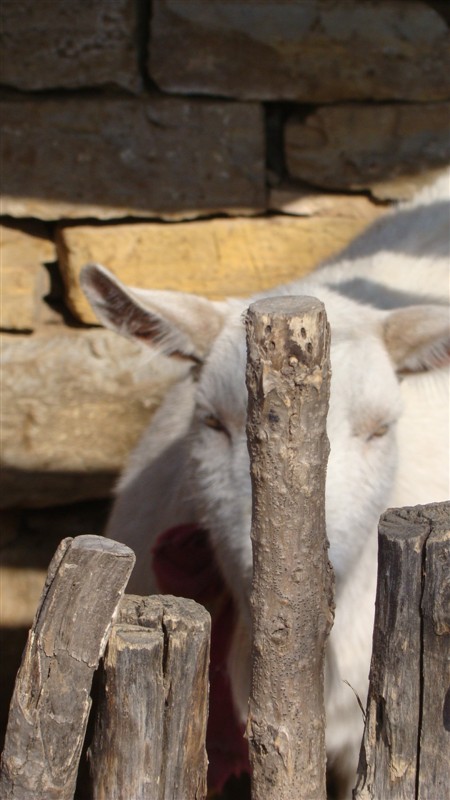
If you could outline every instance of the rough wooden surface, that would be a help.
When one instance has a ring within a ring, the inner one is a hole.
[[[418,800],[428,800],[434,791],[434,796],[444,798],[450,787],[450,502],[439,506],[428,507],[425,513],[430,519],[431,531],[426,544],[425,581],[421,607],[423,623],[423,657],[422,662],[423,684],[422,715],[420,735],[420,767],[418,779]]]
[[[358,780],[355,796],[358,800],[437,800],[446,796],[450,782],[450,715],[449,706],[450,684],[450,502],[390,510],[381,518],[379,532],[379,563],[373,650],[365,732],[361,751]]]
[[[114,615],[134,563],[134,553],[124,545],[96,536],[80,536],[63,540],[53,559],[17,677],[15,689],[11,704],[4,751],[1,764],[0,793],[2,800],[71,800],[74,793],[79,760],[91,703],[90,692],[93,674],[104,651]]]
[[[89,753],[92,780],[88,795],[93,800],[121,800],[126,797],[141,800],[199,800],[206,796],[206,760],[205,741],[208,704],[208,679],[210,618],[205,609],[192,601],[167,596],[144,598],[126,596],[123,600],[105,655],[97,708],[95,729]]]
[[[249,395],[248,430],[254,500],[252,530],[254,569],[252,596],[254,643],[251,695],[247,730],[253,774],[252,800],[324,800],[326,796],[323,680],[325,643],[332,623],[332,570],[327,557],[328,544],[325,531],[325,476],[329,447],[326,431],[329,389],[329,331],[323,304],[313,298],[273,298],[251,305],[247,318],[249,358],[247,372]]]

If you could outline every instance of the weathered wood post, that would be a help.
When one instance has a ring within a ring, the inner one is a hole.
[[[252,532],[254,567],[252,594],[253,636],[253,660],[250,705],[247,730],[252,768],[252,800],[326,800],[325,722],[323,688],[325,643],[333,620],[333,572],[327,556],[328,544],[325,529],[325,478],[329,446],[326,430],[329,390],[329,329],[323,304],[314,298],[281,297],[263,300],[251,305],[246,319],[248,348],[247,382],[249,394],[248,431],[253,491],[253,511]]]
[[[134,553],[126,546],[98,536],[81,536],[63,540],[50,565],[48,575],[17,677],[11,705],[1,766],[0,793],[2,800],[73,800],[78,768],[91,703],[90,694],[93,674],[104,651],[114,615],[134,564]]]
[[[93,738],[88,754],[91,774],[91,784],[82,797],[94,800],[202,800],[206,795],[207,760],[205,746],[208,705],[208,682],[210,619],[208,612],[194,601],[167,596],[144,597],[124,596],[106,651],[101,677]]]
[[[378,573],[373,649],[365,729],[358,771],[358,782],[353,796],[359,800],[436,800],[447,797],[450,785],[450,502],[387,511],[380,519]]]

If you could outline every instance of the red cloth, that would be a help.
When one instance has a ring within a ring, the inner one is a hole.
[[[238,721],[234,711],[230,684],[226,666],[227,655],[231,642],[234,614],[233,601],[218,570],[206,532],[193,525],[183,525],[168,530],[159,536],[152,550],[154,571],[162,593],[191,598],[205,606],[210,613],[212,622],[211,631],[210,688],[209,714],[206,743],[209,761],[208,786],[210,790],[220,791],[228,778],[232,775],[238,776],[243,772],[249,772],[248,747],[244,736],[244,726]]]

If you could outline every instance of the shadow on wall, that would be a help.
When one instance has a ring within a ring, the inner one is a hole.
[[[49,96],[11,98],[2,102],[2,115],[5,122],[2,145],[4,212],[13,216],[34,216],[47,219],[91,217],[106,218],[133,216],[156,216],[165,212],[179,213],[190,210],[215,210],[265,207],[265,145],[264,114],[262,105],[166,98],[157,95],[143,98],[82,94],[70,97],[53,93]]]
[[[1,659],[0,676],[0,751],[3,750],[6,727],[8,719],[9,705],[14,687],[17,671],[20,665],[23,650],[26,644],[29,628],[28,626],[18,627],[6,627],[0,626],[0,651],[2,655]]]
[[[428,227],[427,218],[429,214],[429,209],[427,205],[404,210],[391,218],[387,217],[375,222],[372,227],[371,237],[364,233],[357,237],[343,252],[343,256],[351,260],[362,257],[369,257],[381,251],[400,252],[406,255],[443,257],[449,256],[450,250],[448,231],[450,215],[450,200],[433,203],[433,212],[435,219],[433,227],[433,236],[424,235],[418,244],[416,232],[419,229],[425,233]],[[438,239],[435,234],[438,229],[442,230],[442,235]],[[450,170],[446,173],[450,192]]]
[[[0,750],[2,749],[8,716],[9,704],[28,633],[44,584],[49,564],[61,540],[83,534],[102,534],[110,508],[110,500],[100,500],[51,508],[31,509],[12,509],[1,512],[2,541],[0,548],[1,575],[0,580],[0,605],[1,609],[0,626]]]

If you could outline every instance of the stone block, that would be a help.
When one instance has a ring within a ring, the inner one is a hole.
[[[424,104],[348,104],[320,107],[304,119],[292,115],[287,121],[285,127],[285,156],[290,176],[327,189],[365,189],[381,199],[401,199],[411,196],[423,182],[425,173],[446,165],[450,159],[450,103],[428,103]]]
[[[345,100],[440,100],[450,97],[450,65],[449,16],[444,10],[440,13],[438,5],[415,0],[380,3],[376,0],[333,2],[326,0],[279,0],[275,3],[262,0],[241,3],[227,0],[154,0],[151,27],[149,72],[159,87],[168,92],[213,94],[243,99],[288,100],[309,103],[326,103]]]
[[[2,0],[2,56],[0,70],[0,79],[3,84],[23,90],[39,90],[51,88],[72,88],[111,85],[138,92],[142,85],[138,64],[137,38],[140,21],[138,17],[138,4],[132,0],[97,0],[93,3],[71,3],[64,0],[23,0],[19,3],[14,0]]]
[[[368,225],[368,218],[326,216],[306,218],[279,215],[271,217],[204,220],[170,225],[159,223],[143,223],[96,227],[92,226],[60,227],[57,239],[60,266],[66,286],[68,306],[82,322],[94,323],[95,317],[79,287],[79,272],[86,263],[103,263],[127,284],[147,288],[187,291],[218,299],[227,296],[246,296],[306,274],[321,261],[340,250]]]
[[[279,185],[271,189],[268,204],[270,210],[298,216],[318,216],[328,218],[341,218],[367,220],[367,225],[386,212],[388,205],[373,202],[368,196],[360,194],[344,194],[336,192],[328,193],[315,190],[298,184],[294,181],[285,181]]]
[[[141,98],[72,95],[65,97],[18,98],[0,103],[3,127],[0,143],[2,166],[2,212],[13,216],[46,219],[93,217],[105,219],[129,216],[163,216],[172,212],[193,216],[204,211],[263,207],[265,203],[264,129],[262,108],[257,104],[175,99],[156,96]]]
[[[62,328],[57,332],[24,336],[5,334],[2,338],[2,361],[0,379],[2,390],[2,447],[0,477],[0,507],[40,507],[106,496],[131,449],[172,381],[187,367],[156,356],[150,363],[148,352],[108,331],[99,329],[77,331]]]
[[[2,301],[1,328],[9,330],[33,330],[42,317],[42,298],[50,290],[50,278],[43,265],[56,260],[54,243],[47,238],[44,226],[34,224],[27,226],[28,230],[21,230],[12,226],[0,225],[0,252],[2,275]]]

